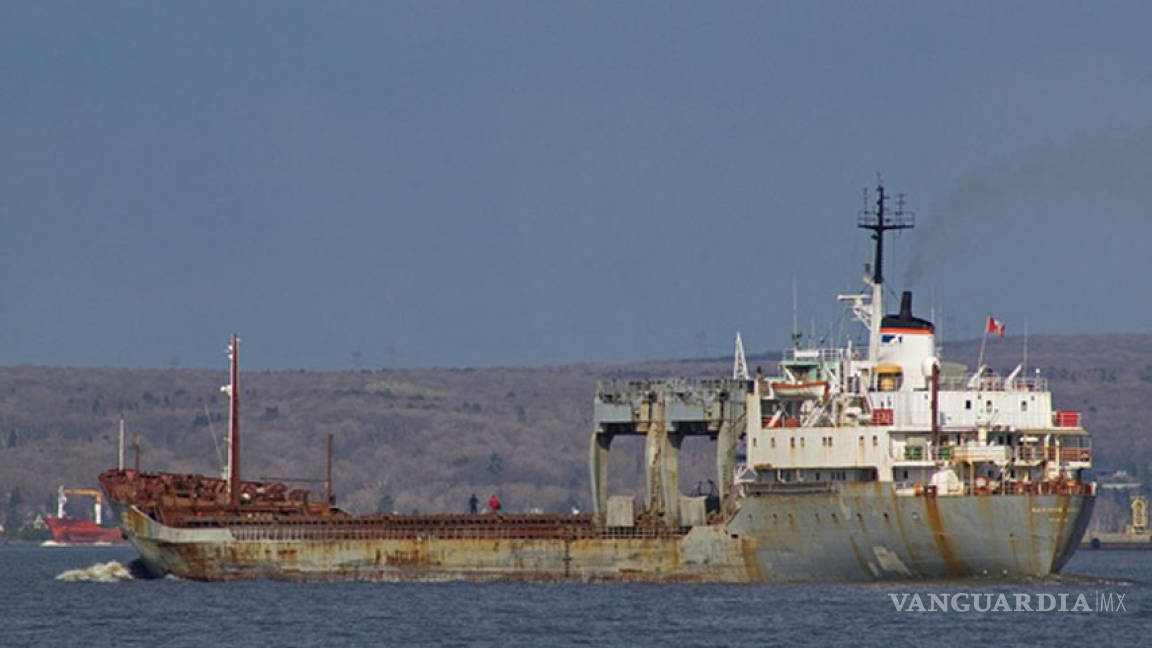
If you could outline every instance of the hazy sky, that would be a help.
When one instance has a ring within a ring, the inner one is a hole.
[[[227,334],[240,332],[248,368],[533,364],[726,354],[738,328],[752,352],[787,346],[795,276],[803,329],[835,330],[843,318],[834,293],[855,290],[870,245],[854,224],[863,189],[882,171],[892,191],[906,191],[920,227],[893,241],[887,275],[894,292],[914,282],[920,316],[934,306],[947,336],[972,335],[987,312],[1007,322],[1008,331],[1152,331],[1152,44],[1152,3],[638,2],[277,2],[3,2],[0,12],[0,364],[223,367]]]

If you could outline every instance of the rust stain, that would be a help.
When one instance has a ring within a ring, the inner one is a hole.
[[[406,567],[419,565],[423,563],[421,559],[420,552],[415,550],[406,551],[402,550],[389,552],[386,556],[386,564],[392,566],[401,566]]]
[[[740,552],[744,561],[744,566],[750,580],[757,581],[762,581],[766,580],[766,576],[764,572],[763,567],[757,556],[755,543],[749,539],[743,538],[739,538]]]
[[[933,496],[925,496],[920,498],[924,503],[925,514],[935,543],[938,551],[945,564],[947,570],[950,575],[959,576],[969,573],[969,571],[964,563],[958,559],[943,528],[937,503],[937,498]]]

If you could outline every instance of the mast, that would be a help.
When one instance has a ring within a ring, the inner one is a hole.
[[[798,308],[797,285],[796,275],[794,274],[792,280],[792,328],[791,339],[793,350],[800,350],[800,342],[802,335],[798,328]]]
[[[125,463],[125,429],[123,416],[121,416],[119,422],[119,432],[118,455],[118,470],[122,472],[124,471]]]
[[[904,195],[899,193],[895,210],[888,209],[887,202],[888,198],[882,180],[878,178],[876,203],[874,207],[869,208],[865,189],[865,208],[858,214],[858,227],[872,231],[872,237],[875,242],[874,261],[872,268],[872,276],[864,279],[872,288],[869,347],[869,358],[874,360],[879,347],[879,334],[881,322],[884,315],[883,302],[883,251],[884,235],[885,231],[908,229],[914,227],[914,213],[904,211]]]
[[[1029,327],[1027,318],[1025,318],[1024,330],[1023,351],[1022,370],[1022,374],[1027,380],[1028,374],[1029,348],[1028,344],[1029,342]]]
[[[229,436],[229,487],[230,499],[232,506],[238,506],[240,501],[240,463],[239,388],[238,365],[238,336],[234,333],[231,337],[229,348],[230,368],[230,382],[227,389],[230,399]]]
[[[333,502],[332,471],[333,445],[333,433],[328,431],[327,438],[327,454],[326,477],[325,481],[326,487],[326,512],[330,509]]]
[[[743,345],[740,332],[737,331],[735,341],[733,373],[733,379],[749,380],[749,374]]]

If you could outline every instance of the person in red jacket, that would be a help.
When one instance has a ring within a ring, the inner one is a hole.
[[[499,511],[501,507],[500,501],[497,497],[496,494],[492,494],[488,502],[489,510],[494,513]]]

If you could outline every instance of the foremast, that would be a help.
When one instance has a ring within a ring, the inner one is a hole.
[[[240,452],[239,393],[238,352],[239,338],[235,333],[231,335],[228,351],[230,363],[230,383],[221,390],[228,394],[230,403],[229,414],[228,490],[230,503],[234,507],[239,505],[241,497]]]

